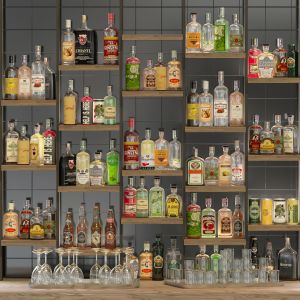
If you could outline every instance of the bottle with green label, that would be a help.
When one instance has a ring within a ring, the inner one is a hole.
[[[219,17],[215,22],[215,51],[220,52],[228,51],[229,49],[229,23],[225,18],[225,9],[224,7],[220,7],[219,12]]]
[[[133,45],[131,49],[131,56],[126,59],[126,72],[125,76],[126,80],[126,90],[133,91],[140,90],[140,59],[136,57],[136,46]]]
[[[153,243],[152,248],[153,257],[152,280],[155,281],[159,281],[164,279],[163,273],[164,275],[164,268],[163,270],[164,264],[164,258],[163,260],[164,254],[164,246],[161,241],[161,237],[158,233],[156,236],[156,241]]]
[[[190,238],[200,238],[201,232],[201,226],[200,228],[201,222],[200,223],[201,215],[201,209],[199,205],[197,203],[197,193],[192,193],[192,198],[191,203],[187,208],[186,218],[187,220],[187,237]]]
[[[110,152],[108,152],[106,156],[107,168],[107,184],[110,185],[118,185],[120,180],[119,179],[119,171],[120,159],[119,154],[116,150],[116,141],[115,139],[111,139],[110,142]]]

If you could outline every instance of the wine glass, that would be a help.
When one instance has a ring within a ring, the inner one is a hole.
[[[71,283],[71,277],[72,265],[70,263],[71,261],[70,257],[72,249],[71,251],[71,249],[67,249],[67,259],[68,263],[66,267],[65,268],[64,273],[65,271],[64,277],[65,275],[65,280],[67,283]]]
[[[91,267],[90,272],[90,280],[95,283],[99,283],[99,274],[101,267],[98,263],[98,253],[100,250],[100,248],[95,248],[91,249],[95,252],[95,264]]]
[[[31,284],[36,285],[41,284],[42,282],[41,273],[42,275],[41,268],[42,270],[41,259],[42,249],[33,249],[32,252],[33,253],[37,255],[37,264],[36,266],[32,272],[31,277]]]
[[[47,248],[43,248],[41,253],[45,255],[44,259],[44,263],[41,267],[41,270],[43,278],[43,282],[44,284],[48,284],[52,283],[52,271],[51,267],[47,262],[47,255],[52,252],[52,250]]]
[[[130,256],[132,252],[132,248],[130,247],[126,247],[128,248],[123,249],[123,253],[125,253],[125,262],[123,265],[123,284],[128,285],[132,285],[133,283],[134,274],[134,270],[132,266],[129,261],[129,256]]]
[[[121,264],[120,263],[120,257],[121,249],[117,248],[113,250],[113,254],[115,255],[115,267],[111,270],[110,275],[111,280],[113,284],[119,285],[122,284],[122,276],[123,268]]]
[[[84,278],[83,272],[82,271],[80,267],[79,269],[78,262],[78,256],[80,252],[77,250],[73,252],[75,256],[75,267],[72,268],[71,274],[71,278],[72,282],[77,283],[81,282]]]
[[[66,280],[65,275],[65,268],[63,265],[63,256],[64,252],[65,252],[63,248],[60,248],[56,249],[57,254],[58,252],[59,258],[59,262],[55,268],[53,272],[54,283],[57,284],[63,284],[65,281]]]
[[[109,283],[110,275],[111,270],[107,263],[107,256],[110,251],[110,250],[102,248],[101,247],[101,251],[104,255],[104,264],[100,269],[99,273],[100,279],[100,283],[106,285],[110,284]]]

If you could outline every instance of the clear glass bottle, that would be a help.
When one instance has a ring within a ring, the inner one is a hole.
[[[193,147],[194,153],[192,156],[187,159],[186,166],[187,164],[186,171],[186,177],[187,185],[195,185],[199,186],[200,185],[204,185],[205,171],[204,160],[200,157],[198,155],[198,149],[197,147]]]
[[[151,140],[151,130],[150,128],[146,128],[145,131],[145,138],[141,143],[141,149],[140,168],[143,169],[154,169],[155,166],[154,161],[154,152],[155,144],[153,140]]]
[[[233,238],[244,238],[245,234],[244,223],[244,215],[241,209],[241,204],[240,197],[241,196],[237,195],[235,197],[235,209],[233,215]]]
[[[44,138],[42,134],[40,134],[40,125],[38,122],[34,127],[34,134],[31,136],[30,141],[30,164],[35,165],[43,165],[44,163]]]
[[[232,238],[233,233],[233,229],[232,227],[233,223],[232,221],[233,217],[232,216],[232,212],[228,207],[228,198],[226,197],[227,198],[222,198],[222,208],[218,210],[218,237],[221,238]]]
[[[128,185],[129,186],[125,187],[123,197],[123,217],[128,218],[135,218],[136,216],[136,190],[134,187],[134,178],[130,176],[129,178],[128,176]]]
[[[233,170],[231,169],[232,161],[231,157],[228,153],[229,151],[229,147],[226,145],[224,145],[223,147],[222,145],[223,153],[219,158],[219,185],[229,185],[231,184],[232,176],[231,171]]]
[[[274,144],[274,133],[271,131],[270,126],[270,122],[268,121],[267,120],[264,124],[264,129],[261,131],[260,136],[260,153],[263,154],[274,154],[275,145]]]
[[[229,125],[232,126],[244,126],[245,122],[245,109],[244,96],[239,90],[239,81],[235,79],[234,84],[234,92],[230,94],[229,99],[229,107],[230,105],[229,114],[230,119],[229,121]]]
[[[93,213],[93,221],[91,227],[91,248],[100,248],[101,246],[102,228],[101,216],[100,211],[100,203],[96,203],[94,204]]]
[[[106,164],[107,176],[107,180],[106,178],[107,185],[118,185],[120,181],[120,155],[118,151],[116,151],[116,140],[114,139],[110,139],[110,150],[106,155]]]
[[[156,90],[156,72],[154,66],[153,68],[153,63],[151,59],[147,60],[147,66],[143,71],[143,89],[146,90]]]
[[[186,53],[196,53],[200,52],[201,48],[201,24],[197,22],[197,13],[191,13],[190,15],[191,21],[186,26]]]
[[[88,243],[88,224],[87,220],[86,215],[85,203],[81,203],[80,207],[79,208],[79,215],[78,213],[79,219],[78,224],[76,229],[77,243],[77,247],[80,248],[86,248]]]
[[[61,156],[59,164],[59,169],[60,167],[59,174],[59,181],[62,186],[76,185],[76,158],[71,149],[72,148],[72,144],[70,141],[66,143],[66,150],[63,156]]]
[[[275,77],[287,77],[288,75],[287,56],[287,49],[285,49],[283,43],[283,39],[281,38],[277,38],[276,43],[277,41],[277,47],[273,52],[273,53],[275,57]]]
[[[215,238],[216,236],[216,229],[217,231],[216,224],[216,214],[215,209],[211,208],[212,204],[212,198],[206,198],[205,201],[205,205],[206,207],[202,210],[201,215],[201,237],[204,238]]]
[[[297,154],[298,152],[298,128],[295,124],[294,126],[294,115],[288,115],[288,124],[284,126],[283,131],[283,135],[284,153],[287,154]]]
[[[182,255],[180,251],[177,247],[177,240],[176,236],[171,236],[170,239],[170,247],[167,251],[165,259],[165,273],[166,271],[165,278],[168,279],[173,279],[174,270],[181,270],[182,268]]]
[[[139,218],[144,218],[148,217],[149,213],[149,195],[148,191],[145,187],[145,179],[144,177],[140,177],[140,185],[136,191],[136,217]]]
[[[19,137],[17,145],[18,149],[17,164],[20,165],[29,165],[30,161],[30,154],[29,156],[30,150],[30,145],[29,138],[27,134],[27,128],[26,126],[22,126],[21,128],[20,137]]]
[[[219,273],[219,261],[221,260],[222,256],[223,255],[219,254],[219,247],[218,245],[214,245],[213,250],[213,252],[210,257],[210,270],[215,272],[218,279]]]
[[[9,62],[8,66],[5,70],[4,79],[4,99],[12,100],[16,100],[18,97],[18,86],[19,82],[18,77],[18,69],[19,68],[15,67],[16,60],[15,56],[9,56]]]
[[[248,78],[257,78],[259,77],[258,62],[258,57],[262,52],[258,47],[258,38],[254,37],[256,38],[251,38],[251,47],[248,51]]]
[[[126,90],[140,90],[140,59],[136,57],[136,46],[133,45],[131,48],[131,56],[126,59],[126,67],[125,76],[126,80],[125,87],[126,85]]]
[[[139,134],[135,129],[135,119],[131,117],[128,120],[128,129],[124,134],[124,151],[123,149],[124,156],[123,160],[124,164],[124,169],[127,170],[134,170],[139,169],[139,153],[140,149],[139,138]]]
[[[28,56],[26,55],[22,55],[22,65],[18,70],[18,98],[19,100],[23,100],[30,99],[31,97],[31,69],[28,65]]]
[[[74,91],[74,81],[69,79],[68,84],[68,89],[65,95],[64,94],[63,105],[64,121],[63,121],[65,125],[75,125],[77,122],[77,113],[78,97],[78,93]]]
[[[204,163],[205,167],[205,185],[217,185],[218,183],[218,177],[219,179],[218,170],[219,172],[218,166],[219,162],[217,157],[215,157],[215,148],[214,146],[210,146],[209,149],[209,156],[205,159]]]
[[[273,78],[275,74],[275,70],[276,62],[274,54],[272,54],[269,50],[269,44],[263,44],[262,49],[263,50],[258,56],[258,70],[259,78]]]
[[[107,87],[107,96],[104,97],[104,124],[107,125],[113,125],[117,123],[117,117],[116,113],[117,109],[117,103],[116,97],[112,95],[112,86],[110,85],[108,86]]]
[[[181,90],[182,88],[182,74],[181,63],[177,58],[177,52],[176,50],[172,50],[171,52],[171,56],[172,60],[168,62],[167,69],[167,86],[169,90]]]
[[[214,45],[215,51],[220,52],[228,51],[230,43],[229,42],[229,23],[225,18],[225,8],[220,6],[219,11],[219,17],[215,22],[215,47]]]
[[[17,130],[15,129],[15,125],[16,123],[14,119],[11,119],[8,123],[8,130],[5,135],[5,157],[4,162],[7,163],[17,163],[18,159],[18,148],[19,134]]]
[[[31,217],[30,222],[30,239],[37,240],[41,240],[45,238],[45,232],[43,223],[43,219],[41,214],[41,210],[39,206],[37,206],[34,211],[34,215]]]
[[[209,93],[209,81],[203,81],[203,91],[204,92],[199,95],[199,126],[209,126],[209,127],[213,126],[213,119],[214,121],[213,114],[213,97],[211,93]]]
[[[182,200],[181,196],[177,194],[177,186],[174,184],[172,184],[171,187],[171,192],[166,198],[166,216],[169,217],[182,217]]]
[[[169,146],[169,167],[173,169],[181,169],[181,144],[179,140],[178,142],[177,135],[177,131],[178,130],[174,129],[172,131],[172,141],[170,141]]]
[[[153,255],[151,251],[150,250],[150,242],[146,241],[148,242],[144,242],[144,250],[140,253],[139,258],[139,262],[140,266],[139,269],[140,279],[143,280],[152,280],[153,266]]]
[[[159,130],[159,137],[155,142],[154,158],[155,162],[155,168],[158,169],[164,169],[168,167],[169,165],[169,143],[168,141],[164,139],[164,130],[165,129],[161,128]]]
[[[214,26],[211,22],[211,13],[207,12],[206,11],[205,18],[205,23],[202,28],[201,45],[201,51],[205,53],[213,52],[214,50],[214,42],[215,38],[214,33]]]
[[[274,136],[274,142],[275,150],[275,154],[283,154],[283,127],[281,124],[281,116],[280,114],[276,114],[274,117],[275,124],[276,125],[272,126],[271,131],[273,132]]]
[[[285,237],[285,244],[284,248],[279,251],[278,258],[279,279],[282,280],[297,280],[297,253],[291,246],[290,239],[289,237]]]
[[[197,203],[197,193],[191,193],[191,203],[187,206],[186,213],[186,232],[187,238],[200,238],[201,234],[201,209],[199,205]]]
[[[197,81],[191,81],[191,88],[190,92],[187,97],[187,103],[186,120],[187,126],[196,127],[200,126],[199,125],[199,96],[197,92]]]
[[[45,98],[46,100],[50,100],[55,99],[55,87],[56,83],[55,78],[55,74],[54,70],[51,69],[49,65],[48,58],[46,57],[44,57],[45,75]]]
[[[267,241],[265,251],[265,256],[267,260],[267,272],[269,272],[275,269],[276,268],[274,256],[272,243],[271,241]]]
[[[11,200],[8,204],[8,209],[3,215],[3,220],[2,218],[3,223],[2,227],[3,233],[3,239],[17,239],[19,236],[19,215],[17,211],[15,209],[15,204],[13,200]]]
[[[102,159],[102,152],[101,150],[97,150],[94,155],[94,161],[91,162],[89,168],[90,178],[90,182],[91,186],[102,186],[106,184],[106,164]]]
[[[160,186],[160,178],[155,176],[154,181],[154,185],[149,191],[149,217],[164,217],[165,215],[165,193],[164,189]]]
[[[195,269],[200,270],[204,272],[206,272],[210,270],[210,259],[209,255],[206,254],[206,246],[200,246],[200,253],[196,255],[195,260]]]
[[[34,99],[41,100],[45,100],[46,95],[45,84],[45,66],[42,60],[41,59],[41,47],[42,46],[39,45],[35,46],[35,59],[32,63],[32,68],[31,84],[32,98]]]
[[[62,64],[67,65],[71,65],[75,63],[75,35],[73,31],[72,30],[72,22],[70,19],[66,19],[65,24],[65,30],[62,37]]]
[[[44,164],[47,165],[55,165],[56,163],[56,140],[57,132],[52,129],[53,125],[53,119],[51,118],[47,118],[46,121],[46,129],[43,133],[44,141]]]
[[[245,182],[245,155],[241,152],[240,148],[240,144],[239,140],[235,140],[235,150],[231,155],[231,181],[232,185],[243,185]]]
[[[45,230],[45,239],[55,239],[56,231],[56,210],[54,206],[53,205],[53,199],[54,198],[50,197],[46,200],[46,206],[42,213],[44,230]]]
[[[80,141],[80,152],[77,153],[76,158],[76,185],[89,185],[90,183],[90,156],[88,152],[86,152],[86,139],[85,141],[84,139]]]
[[[22,211],[20,213],[20,239],[29,239],[30,235],[30,220],[33,214],[33,211],[31,205],[31,198],[29,197],[27,197],[25,201],[25,204]]]
[[[164,65],[163,60],[163,54],[162,52],[158,52],[158,61],[154,68],[155,70],[155,75],[156,89],[159,90],[167,90],[167,67]]]
[[[248,131],[248,140],[249,138],[248,147],[248,153],[251,154],[259,154],[260,148],[260,134],[262,130],[262,128],[259,124],[259,115],[253,115],[253,124],[249,126]]]
[[[243,26],[239,23],[239,19],[238,14],[233,14],[233,24],[230,25],[230,30],[229,28],[230,34],[230,51],[233,52],[243,52],[244,50],[244,30]]]
[[[225,127],[227,127],[229,122],[228,103],[228,89],[224,84],[224,72],[219,70],[218,75],[218,86],[215,87],[214,92],[214,126]]]
[[[89,125],[92,124],[93,120],[93,108],[92,110],[93,104],[93,99],[90,95],[90,88],[88,87],[84,87],[84,94],[82,98],[81,99],[81,124],[85,125]]]

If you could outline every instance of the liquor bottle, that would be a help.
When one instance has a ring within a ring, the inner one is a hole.
[[[144,242],[144,250],[140,253],[139,258],[140,265],[139,272],[141,281],[142,280],[152,280],[153,266],[153,255],[151,251],[150,253],[150,242]]]
[[[35,99],[41,100],[45,100],[46,95],[45,84],[45,66],[41,59],[41,46],[36,44],[35,49],[35,59],[32,63],[32,65],[31,70],[32,68],[31,84],[32,98]]]
[[[218,279],[219,273],[219,262],[222,258],[222,256],[223,255],[219,254],[219,247],[218,245],[214,245],[213,250],[214,248],[213,252],[210,257],[210,270],[215,272]]]
[[[76,125],[77,113],[78,93],[74,91],[74,81],[69,79],[68,84],[68,89],[65,95],[64,96],[63,102],[64,122],[65,125]]]
[[[231,24],[229,29],[230,33],[230,51],[233,52],[240,52],[244,51],[244,29],[242,25],[239,22],[238,14],[233,14],[233,24]]]
[[[283,129],[283,141],[284,153],[287,154],[297,154],[298,152],[298,128],[295,124],[294,126],[294,115],[288,115],[288,123]]]
[[[262,52],[258,47],[258,38],[252,38],[251,41],[251,49],[249,49],[248,54],[248,78],[259,78],[258,61],[258,57],[261,53]]]
[[[113,65],[118,65],[119,61],[119,49],[118,30],[114,23],[115,17],[114,13],[110,12],[109,12],[107,16],[108,20],[108,25],[104,30],[103,46],[104,52],[104,64]]]
[[[42,213],[43,219],[43,223],[45,234],[45,239],[55,239],[56,231],[56,211],[53,205],[53,199],[54,198],[50,197],[46,200],[46,208],[44,209]]]
[[[250,198],[249,201],[249,224],[260,224],[260,218],[261,220],[260,211],[260,199],[258,198]]]
[[[191,193],[191,203],[187,206],[186,215],[187,225],[186,230],[187,238],[200,238],[201,232],[201,209],[199,205],[197,203],[197,193]]]
[[[233,227],[232,229],[233,221],[232,211],[228,208],[228,198],[226,197],[227,198],[222,198],[222,208],[218,210],[218,237],[221,238],[232,238],[233,234]]]
[[[287,219],[287,224],[294,225],[298,224],[299,223],[298,210],[298,199],[294,198],[288,198],[287,201],[287,214],[288,212]]]
[[[271,131],[270,126],[270,122],[266,121],[264,124],[264,128],[260,133],[260,153],[263,154],[274,154],[275,145],[274,144],[274,133]]]
[[[73,31],[72,30],[72,22],[70,19],[66,19],[65,22],[65,26],[66,30],[63,32],[62,41],[62,64],[67,65],[71,65],[75,63],[75,35]]]
[[[147,60],[147,66],[143,71],[143,89],[146,90],[156,90],[156,72],[154,66],[153,68],[153,63],[151,59]]]
[[[288,47],[287,59],[288,77],[297,77],[298,75],[298,51],[297,53],[295,44],[289,44]]]
[[[30,141],[30,164],[35,165],[43,165],[44,163],[44,138],[42,134],[40,134],[40,125],[38,122],[34,127],[34,134],[31,136]]]
[[[259,154],[260,148],[260,134],[262,130],[262,128],[259,124],[259,115],[253,115],[253,123],[248,129],[248,136],[249,140],[248,149],[249,154]]]
[[[194,155],[193,155],[187,159],[186,178],[187,176],[187,185],[204,185],[205,171],[204,160],[200,157],[198,155],[198,149],[197,147],[193,147],[194,153]]]
[[[124,189],[123,208],[123,217],[128,218],[135,218],[136,216],[136,190],[134,187],[134,178],[130,176],[129,178],[128,176],[128,186]]]
[[[162,52],[158,52],[158,61],[154,68],[155,70],[155,75],[156,89],[159,90],[166,90],[167,88],[167,69],[163,62],[163,54]]]
[[[282,280],[297,280],[297,253],[291,246],[289,237],[285,237],[285,244],[284,248],[279,251],[278,258],[279,279]]]
[[[186,53],[199,53],[202,47],[201,46],[201,24],[197,22],[197,13],[191,13],[190,15],[191,21],[186,26]]]
[[[91,248],[100,248],[101,246],[102,227],[100,215],[100,203],[95,203],[93,210],[93,222],[91,228]]]
[[[132,248],[132,243],[130,242],[128,242],[128,246],[126,250],[129,258],[129,263],[132,268],[134,271],[134,276],[133,274],[134,279],[136,279],[138,278],[139,270],[139,259],[135,253],[134,248]]]
[[[149,217],[164,217],[165,215],[165,193],[164,189],[160,186],[160,178],[158,177],[154,177],[154,185],[149,191]]]
[[[92,108],[93,106],[93,116],[92,123],[95,124],[104,124],[104,99],[93,99]]]
[[[25,204],[23,209],[20,213],[20,239],[29,239],[30,235],[30,220],[33,214],[32,208],[31,205],[31,198],[29,197],[27,197],[25,201]]]
[[[274,198],[273,201],[273,216],[272,216],[274,225],[275,224],[286,224],[287,220],[287,202],[285,198]]]
[[[165,270],[166,274],[165,278],[168,279],[174,278],[173,277],[174,270],[181,270],[182,268],[182,255],[180,251],[177,247],[177,240],[176,236],[171,236],[170,239],[170,247],[167,251],[166,257],[165,260]]]
[[[156,236],[156,239],[152,246],[153,261],[152,276],[152,280],[155,281],[159,281],[164,279],[164,246],[161,241],[161,237],[158,233]]]
[[[229,152],[229,148],[227,145],[223,145],[225,146],[222,146],[223,150],[223,154],[219,157],[219,173],[218,171],[219,177],[219,185],[230,185],[232,180],[232,173],[231,175],[232,169],[231,170],[232,161],[231,156],[227,153]]]
[[[205,272],[209,271],[210,269],[210,259],[209,255],[206,254],[206,246],[200,246],[200,253],[196,255],[195,260],[195,269]]]
[[[228,113],[228,89],[224,84],[224,72],[219,70],[218,75],[218,86],[215,87],[214,92],[214,126],[228,127],[228,118],[229,120]]]
[[[97,36],[95,31],[88,28],[87,23],[87,17],[86,15],[82,15],[82,23],[81,28],[74,31],[75,35],[75,64],[96,64],[97,62]]]
[[[30,239],[39,240],[41,240],[45,238],[45,232],[43,223],[43,219],[41,214],[41,210],[40,206],[37,206],[34,211],[34,215],[31,217],[30,222]]]
[[[128,121],[128,127],[129,129],[125,132],[124,137],[124,169],[127,170],[134,170],[139,169],[139,134],[135,129],[135,119],[131,117]]]
[[[209,81],[203,81],[203,91],[204,92],[199,95],[199,126],[209,126],[209,127],[213,126],[213,119],[214,121],[213,114],[213,97],[211,93],[209,93]]]
[[[199,125],[199,96],[197,92],[197,81],[191,81],[191,90],[187,97],[187,113],[186,111],[187,126],[196,127],[200,126]]]
[[[273,132],[274,136],[274,140],[275,154],[283,154],[283,127],[281,124],[281,116],[280,114],[276,114],[274,117],[275,121],[275,125],[273,127],[272,125],[271,131]]]
[[[177,52],[176,50],[172,50],[171,53],[171,61],[168,62],[167,69],[167,85],[169,90],[180,90],[182,87],[182,75],[181,64],[177,59]]]
[[[159,130],[159,137],[155,142],[154,154],[155,166],[156,169],[164,169],[168,167],[169,165],[169,143],[168,141],[164,139],[164,130],[165,129],[161,128]]]
[[[107,215],[105,230],[105,247],[106,249],[110,249],[112,250],[116,248],[116,234],[117,230],[115,222],[114,213],[112,209],[109,209]]]
[[[215,157],[215,148],[214,146],[210,146],[209,149],[209,156],[205,159],[204,164],[205,168],[205,177],[204,182],[205,180],[205,185],[217,185],[219,176],[218,175],[218,165],[219,163],[218,158]]]
[[[173,169],[181,169],[181,144],[178,140],[177,137],[177,133],[176,129],[172,129],[172,141],[170,141],[169,146],[169,167]]]
[[[242,211],[241,210],[240,196],[236,194],[235,199],[235,209],[233,215],[233,238],[243,238],[244,236],[244,216]]]
[[[125,87],[126,85],[126,90],[140,90],[140,59],[136,57],[136,46],[133,45],[131,48],[131,56],[126,59],[126,68],[125,74],[126,82]]]
[[[84,87],[84,95],[81,99],[81,124],[88,125],[92,124],[92,111],[93,99],[90,95],[90,91],[89,87]]]
[[[19,236],[19,217],[18,213],[15,209],[15,204],[13,200],[11,200],[8,204],[8,209],[3,215],[3,239],[17,239]]]
[[[28,56],[26,55],[22,55],[22,65],[18,70],[18,98],[19,100],[23,100],[30,99],[31,97],[31,69],[32,68],[28,67]]]
[[[145,187],[145,179],[144,177],[140,177],[140,185],[136,191],[136,217],[139,218],[144,218],[148,217],[149,213],[149,198],[148,191]]]
[[[169,217],[174,217],[179,218],[177,217],[182,217],[182,200],[181,196],[177,194],[177,188],[176,184],[172,184],[171,187],[171,192],[166,198],[166,216]]]
[[[81,203],[80,207],[79,208],[79,219],[76,231],[77,239],[77,247],[80,248],[84,248],[87,246],[87,242],[88,238],[87,239],[88,231],[88,224],[86,216],[85,203]]]
[[[244,154],[240,151],[240,145],[239,140],[235,140],[235,152],[231,154],[231,183],[234,185],[243,185],[245,182],[245,158]]]
[[[101,186],[105,185],[106,181],[106,164],[102,159],[102,152],[101,150],[97,150],[94,155],[94,161],[91,162],[89,167],[90,177],[90,182],[91,186]]]
[[[245,107],[244,102],[244,96],[239,90],[239,81],[235,79],[234,84],[234,92],[230,94],[229,99],[229,107],[230,105],[229,114],[230,118],[229,123],[230,126],[244,126],[245,122],[244,111]]]
[[[215,38],[214,33],[214,26],[211,22],[211,13],[207,12],[205,15],[205,23],[202,28],[201,45],[201,51],[203,51],[205,53],[213,52],[214,50],[214,42]]]
[[[212,198],[206,198],[205,201],[206,208],[203,209],[201,213],[201,237],[204,238],[215,238],[216,236],[216,214],[215,210],[211,208],[212,202]]]
[[[17,163],[18,157],[18,148],[19,134],[15,129],[15,121],[16,120],[12,119],[8,122],[8,130],[5,135],[5,163]]]
[[[51,69],[49,65],[48,58],[46,57],[44,57],[45,75],[45,99],[48,100],[55,99],[55,83],[56,85],[55,76],[55,72]]]
[[[72,153],[71,148],[72,143],[67,141],[65,154],[60,158],[59,167],[60,171],[59,177],[60,185],[64,186],[75,185],[76,185],[76,162],[75,155]]]
[[[66,215],[65,224],[63,230],[63,247],[66,248],[70,248],[75,246],[74,237],[74,228],[72,220],[73,220],[72,216],[72,212],[68,211]]]
[[[277,38],[277,49],[274,50],[273,53],[275,57],[275,76],[278,77],[287,77],[288,75],[287,56],[287,50],[284,48],[283,43],[283,39],[281,38]]]
[[[76,185],[89,185],[90,183],[90,168],[89,170],[90,164],[90,156],[88,152],[86,152],[86,140],[82,139],[80,143],[80,152],[77,153],[76,158]]]
[[[269,272],[275,269],[276,268],[274,256],[272,243],[271,241],[267,241],[266,246],[265,252],[265,256],[267,260],[267,272]]]
[[[107,96],[104,97],[104,124],[107,125],[112,125],[116,124],[116,97],[112,95],[112,86],[108,85],[110,86],[107,86]]]
[[[251,237],[250,241],[251,257],[252,269],[258,269],[259,265],[258,260],[258,241],[257,237]]]
[[[145,138],[141,143],[141,149],[140,168],[143,169],[154,169],[155,166],[154,161],[154,152],[155,144],[153,140],[151,140],[151,130],[150,128],[146,128],[145,131]]]
[[[220,52],[228,51],[230,46],[229,39],[229,23],[225,18],[225,8],[220,6],[219,11],[219,17],[215,22],[215,47],[215,51]]]
[[[116,140],[114,139],[110,139],[110,150],[106,155],[106,159],[107,179],[107,185],[118,185],[120,180],[119,177],[120,160],[120,156],[118,152],[116,150]]]
[[[258,72],[259,78],[273,78],[275,74],[275,66],[276,62],[274,54],[272,54],[269,50],[269,45],[267,44],[263,44],[262,49],[263,50],[258,56]]]
[[[47,120],[46,118],[46,129],[43,133],[44,139],[44,164],[47,165],[55,165],[56,163],[56,133],[57,132],[52,129],[53,124],[53,120],[52,118],[48,118]]]
[[[16,60],[15,56],[9,56],[9,64],[7,68],[5,69],[4,88],[4,99],[12,100],[16,100],[18,97],[18,81],[19,83],[18,76],[18,69],[19,68],[15,67]]]

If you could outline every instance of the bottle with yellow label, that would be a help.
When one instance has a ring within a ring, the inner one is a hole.
[[[66,29],[64,33],[63,32],[62,43],[62,64],[66,65],[70,65],[75,63],[75,35],[71,29],[71,21],[72,20],[68,19],[65,21],[65,25]]]
[[[64,97],[64,105],[63,109],[64,115],[64,124],[68,125],[72,125],[76,124],[77,109],[78,97],[78,93],[74,91],[74,81],[69,79],[68,84],[68,89]]]
[[[265,199],[261,199],[261,224],[264,225],[271,225],[273,222],[272,211],[273,213],[273,200],[269,198],[263,198]]]
[[[142,280],[152,280],[153,266],[153,255],[151,251],[150,253],[150,242],[145,242],[144,245],[144,251],[141,252],[139,258],[140,264],[139,268],[140,278]]]
[[[260,153],[263,154],[274,154],[275,148],[274,137],[274,133],[271,131],[270,126],[270,122],[268,121],[266,121],[264,125],[264,129],[261,131],[260,136]]]
[[[43,220],[41,214],[40,208],[39,206],[35,208],[35,212],[31,219],[30,220],[30,239],[39,240],[44,239],[45,237],[45,233],[43,224]]]
[[[182,216],[182,200],[181,196],[177,194],[177,187],[174,183],[174,185],[171,185],[171,194],[169,194],[166,198],[166,216],[169,217],[177,217],[177,218]]]
[[[213,97],[211,93],[209,93],[209,81],[203,81],[203,91],[204,92],[199,95],[199,126],[209,126],[209,127],[213,126]]]
[[[192,81],[191,84],[191,90],[188,96],[187,97],[187,106],[186,111],[187,117],[186,115],[187,122],[186,120],[187,126],[196,127],[200,126],[199,125],[199,96],[197,92],[197,81]]]
[[[159,90],[167,90],[167,69],[163,62],[163,54],[164,53],[160,52],[158,54],[158,61],[154,68],[155,70],[155,75],[156,89]]]
[[[177,52],[176,50],[172,50],[171,52],[171,56],[172,60],[168,62],[167,73],[167,88],[170,90],[181,90],[182,88],[182,73],[181,64],[179,60],[178,62],[177,56]]]
[[[155,142],[154,158],[155,164],[155,168],[158,169],[164,169],[168,167],[169,165],[169,143],[168,141],[164,139],[164,129],[160,128],[159,131],[159,140],[158,138]]]
[[[17,164],[22,165],[29,165],[30,161],[29,157],[30,147],[29,138],[27,135],[27,130],[26,126],[22,126],[20,136],[18,140],[18,149]]]
[[[37,123],[34,128],[34,132],[36,132],[31,136],[30,141],[30,164],[35,165],[43,165],[44,163],[44,139],[43,135],[40,134],[40,124]]]
[[[196,13],[192,13],[190,14],[191,20],[191,22],[186,25],[186,53],[195,53],[200,52],[201,46],[201,24],[197,22],[197,15]]]
[[[9,64],[5,71],[4,88],[4,98],[7,99],[11,100],[15,100],[17,99],[18,91],[18,70],[15,66],[16,59],[15,56],[9,56]]]

